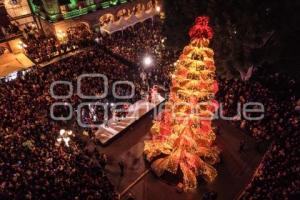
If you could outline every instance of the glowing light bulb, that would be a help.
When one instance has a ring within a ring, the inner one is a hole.
[[[60,130],[60,135],[62,136],[65,132],[65,130],[63,129]]]
[[[161,7],[160,6],[156,6],[156,11],[159,12],[161,11]]]
[[[146,56],[145,58],[144,56],[143,63],[146,67],[150,66],[153,62],[152,58],[150,56]]]

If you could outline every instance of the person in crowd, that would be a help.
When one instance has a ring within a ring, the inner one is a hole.
[[[124,172],[125,166],[124,162],[122,160],[118,162],[118,163],[120,170],[120,176],[123,177],[124,176]]]

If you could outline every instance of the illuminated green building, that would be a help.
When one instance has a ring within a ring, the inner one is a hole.
[[[156,4],[154,3],[160,0],[21,0],[24,1],[28,1],[30,9],[34,18],[38,28],[42,30],[46,34],[48,34],[67,31],[69,27],[75,26],[80,23],[83,23],[93,29],[99,28],[100,24],[100,18],[106,15],[110,15],[116,18],[119,12],[125,10],[125,12],[131,11],[138,7],[144,6],[145,7],[151,3]]]
[[[82,16],[95,11],[110,8],[119,5],[134,1],[135,0],[29,0],[30,6],[33,13],[37,16],[41,17],[41,18],[50,22],[55,22],[66,19],[70,19],[76,17]]]

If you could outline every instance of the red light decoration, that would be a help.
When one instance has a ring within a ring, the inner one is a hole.
[[[180,57],[171,81],[172,85],[170,90],[169,99],[166,106],[166,110],[162,113],[160,118],[157,118],[151,130],[151,140],[145,141],[145,145],[144,152],[148,161],[152,162],[151,167],[156,174],[160,176],[166,171],[178,175],[179,170],[183,176],[181,185],[185,191],[196,188],[197,186],[197,177],[201,176],[208,182],[212,182],[217,175],[217,171],[211,166],[219,161],[219,149],[213,145],[216,137],[213,131],[210,118],[213,112],[217,110],[219,106],[218,102],[214,99],[214,95],[218,92],[218,84],[213,78],[216,69],[213,58],[214,53],[208,46],[210,40],[213,36],[213,32],[208,23],[209,18],[205,16],[196,18],[195,24],[191,29],[189,33],[191,40],[190,44],[184,48],[183,52]]]
[[[195,25],[190,29],[189,34],[190,38],[193,39],[207,39],[211,40],[213,36],[213,32],[212,28],[208,25],[209,21],[209,18],[206,16],[200,16],[202,17],[198,17],[195,21]]]

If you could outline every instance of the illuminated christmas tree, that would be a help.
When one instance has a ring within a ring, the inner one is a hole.
[[[218,162],[220,152],[214,143],[216,137],[211,126],[211,120],[214,113],[218,107],[218,103],[214,99],[215,95],[218,90],[218,85],[215,79],[215,68],[213,56],[214,54],[212,50],[208,48],[209,42],[213,35],[212,29],[208,25],[208,17],[198,17],[194,25],[191,29],[189,33],[191,41],[189,45],[185,47],[179,59],[176,63],[176,69],[172,77],[172,84],[168,101],[165,106],[164,110],[154,122],[151,132],[152,137],[151,140],[145,141],[145,146],[144,150],[147,160],[152,161],[151,167],[159,177],[166,171],[176,175],[182,174],[183,178],[182,182],[184,190],[192,189],[197,187],[197,177],[201,176],[208,182],[213,181],[218,173],[212,165]]]

